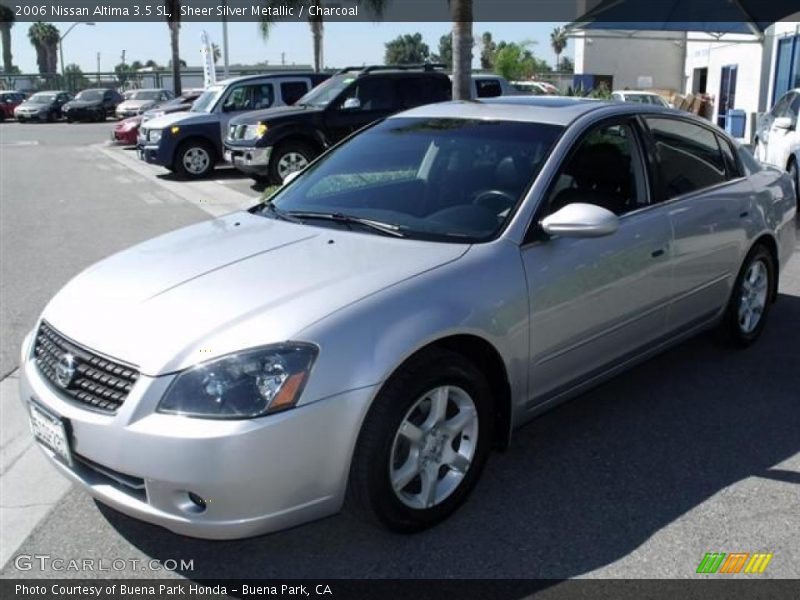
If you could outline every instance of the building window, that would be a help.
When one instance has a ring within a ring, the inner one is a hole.
[[[775,70],[775,78],[773,90],[772,105],[788,90],[800,87],[800,36],[791,36],[778,41]]]

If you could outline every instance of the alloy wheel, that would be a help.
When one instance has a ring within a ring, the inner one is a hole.
[[[183,156],[182,163],[187,172],[194,175],[198,175],[204,173],[207,169],[210,163],[210,157],[207,151],[200,147],[193,147],[186,151]]]
[[[298,152],[287,152],[280,157],[277,164],[277,171],[282,181],[289,175],[294,172],[304,169],[309,163],[308,159],[303,155]]]
[[[751,263],[742,281],[738,312],[738,323],[743,333],[748,334],[755,330],[761,319],[767,303],[769,278],[768,269],[763,260],[759,259]]]
[[[398,499],[406,506],[416,509],[428,509],[442,503],[459,487],[472,463],[478,443],[478,413],[472,397],[464,390],[456,386],[448,385],[432,389],[417,400],[406,414],[395,435],[390,456],[389,473],[391,486]]]

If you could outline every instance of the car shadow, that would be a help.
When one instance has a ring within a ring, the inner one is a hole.
[[[218,165],[206,176],[195,181],[239,180],[247,177],[232,167]],[[157,178],[166,181],[175,181],[179,182],[192,181],[191,179],[184,178],[172,171],[165,171],[156,175]]]
[[[479,484],[469,501],[451,518],[432,530],[408,536],[389,533],[346,513],[275,534],[240,541],[212,542],[185,538],[125,516],[100,504],[102,514],[122,536],[152,558],[193,559],[193,570],[179,573],[188,578],[478,578],[511,577],[537,579],[567,578],[583,575],[627,556],[657,532],[729,485],[752,476],[798,484],[800,474],[772,467],[800,451],[798,392],[800,388],[800,344],[800,297],[782,294],[773,308],[767,328],[758,343],[745,351],[721,346],[708,334],[684,343],[539,418],[516,433],[508,451],[493,455]]]

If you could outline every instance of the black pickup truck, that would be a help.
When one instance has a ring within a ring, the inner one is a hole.
[[[224,144],[226,161],[232,163],[234,167],[258,180],[280,183],[291,173],[302,169],[326,149],[362,127],[399,111],[425,104],[449,100],[451,96],[451,80],[441,69],[445,65],[420,65],[349,67],[340,71],[302,97],[292,106],[249,112],[230,120]]]

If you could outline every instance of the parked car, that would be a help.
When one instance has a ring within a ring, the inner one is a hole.
[[[56,468],[101,501],[128,515],[194,537],[235,538],[278,530],[337,512],[345,501],[395,530],[411,532],[436,524],[459,507],[475,486],[491,448],[508,444],[514,429],[553,406],[699,332],[716,326],[737,346],[753,344],[764,330],[782,273],[796,245],[794,190],[786,174],[759,164],[729,136],[698,117],[659,107],[564,98],[518,97],[479,102],[438,103],[399,113],[371,126],[320,157],[259,206],[169,233],[107,258],[74,278],[51,300],[21,348],[19,396],[30,416],[33,435]]]
[[[11,119],[15,117],[15,108],[25,101],[25,96],[23,93],[15,91],[4,91],[0,90],[0,121],[7,119]]]
[[[201,95],[203,90],[190,90],[185,92],[180,96],[161,104],[156,107],[146,111],[142,115],[127,118],[122,120],[117,123],[112,131],[112,141],[127,145],[136,145],[140,126],[144,123],[153,118],[176,112],[186,111],[191,108],[193,102]]]
[[[54,121],[62,118],[62,106],[71,100],[71,95],[65,91],[45,91],[35,93],[29,98],[17,106],[14,111],[14,116],[18,122],[22,122],[31,120],[44,121]]]
[[[800,158],[800,133],[797,128],[800,111],[800,88],[786,92],[775,104],[772,109],[763,115],[758,124],[754,142],[755,148],[755,156],[761,161],[787,171],[798,193],[798,199],[800,203],[800,181],[798,177],[798,162]]]
[[[114,115],[117,105],[121,103],[123,98],[121,94],[111,89],[98,88],[84,90],[78,93],[75,98],[63,105],[62,112],[68,122],[81,121],[105,121],[107,117]]]
[[[196,100],[188,112],[162,116],[148,121],[140,130],[137,142],[140,158],[149,163],[161,165],[185,178],[199,178],[207,176],[222,159],[223,155],[222,139],[231,119],[240,113],[271,107],[291,104],[320,82],[326,79],[327,75],[308,72],[255,75],[230,79],[211,86]]]
[[[359,129],[376,120],[405,109],[424,104],[451,99],[451,85],[448,76],[432,65],[419,66],[385,66],[351,67],[344,69],[311,91],[290,108],[277,108],[253,112],[231,119],[225,141],[225,159],[239,170],[256,178],[280,183],[291,173],[302,169],[327,148]]]
[[[511,84],[516,91],[524,94],[539,95],[559,95],[559,91],[557,87],[547,82],[531,81],[512,81]]]
[[[630,90],[612,91],[612,98],[617,101],[626,102],[649,104],[671,108],[670,104],[661,96],[659,94],[652,92]]]
[[[512,95],[518,95],[519,93],[510,82],[501,76],[490,74],[474,74],[471,76],[472,82],[472,99],[478,99]]]
[[[158,88],[152,89],[141,89],[132,91],[130,98],[126,98],[117,106],[115,111],[117,118],[122,119],[143,114],[144,112],[170,100],[174,99],[174,93],[169,90]]]
[[[169,101],[149,110],[145,111],[142,116],[142,122],[146,122],[151,119],[173,113],[187,111],[191,108],[193,104],[204,92],[204,88],[196,88],[194,89],[184,90],[181,95]]]

